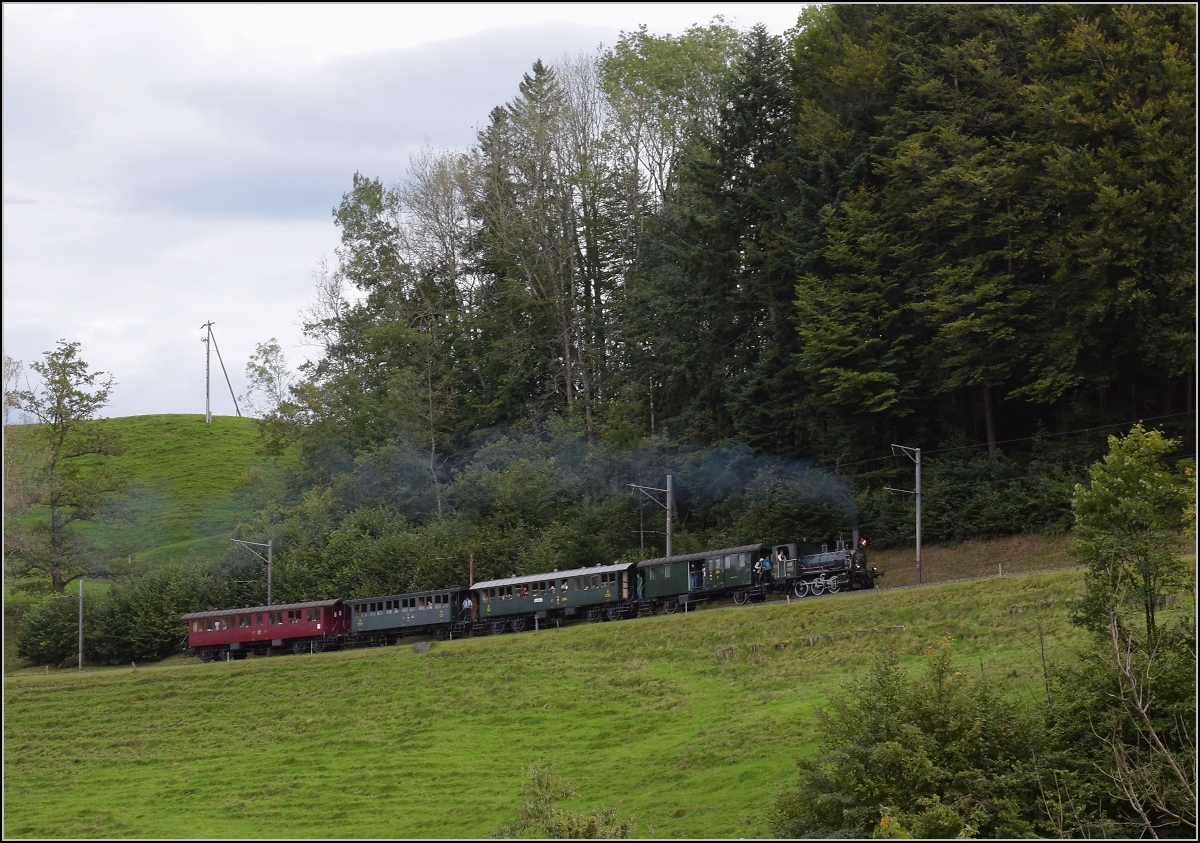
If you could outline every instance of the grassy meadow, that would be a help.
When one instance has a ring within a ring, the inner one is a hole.
[[[78,527],[104,557],[128,555],[149,561],[221,553],[227,549],[229,535],[243,513],[237,491],[256,473],[271,472],[276,461],[258,455],[258,431],[254,419],[215,415],[208,425],[203,415],[169,414],[104,419],[104,427],[122,438],[127,450],[110,461],[132,479],[130,485],[115,502],[109,517]],[[6,430],[7,446],[16,450],[19,467],[21,450],[32,436],[32,425],[10,425]]]
[[[734,607],[713,607],[687,614],[438,643],[421,655],[408,642],[389,648],[206,664],[175,659],[157,667],[11,674],[5,678],[5,837],[473,837],[487,834],[516,813],[528,764],[543,759],[576,783],[578,794],[566,807],[609,806],[637,821],[639,836],[736,838],[766,835],[765,808],[776,792],[793,779],[795,759],[816,749],[821,736],[816,712],[841,685],[859,676],[879,649],[894,648],[917,670],[926,647],[950,634],[963,670],[980,671],[1015,696],[1038,696],[1041,684],[1035,630],[1038,615],[1049,630],[1052,658],[1069,660],[1084,640],[1067,622],[1068,602],[1082,590],[1079,570],[1069,570]]]

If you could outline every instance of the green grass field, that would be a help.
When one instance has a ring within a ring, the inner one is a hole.
[[[925,647],[950,634],[963,670],[980,671],[1015,696],[1041,694],[1035,618],[1041,615],[1055,660],[1070,660],[1084,640],[1067,622],[1068,603],[1081,589],[1080,571],[1071,570],[739,607],[713,607],[689,614],[440,643],[422,655],[409,646],[209,664],[178,660],[151,668],[10,675],[5,680],[5,837],[466,837],[484,835],[514,816],[528,765],[543,759],[576,783],[579,795],[566,807],[606,805],[636,819],[640,836],[737,838],[765,835],[765,805],[793,778],[795,759],[816,749],[821,735],[815,711],[842,685],[862,673],[878,650],[894,647],[915,668]]]
[[[235,492],[255,472],[273,472],[276,461],[258,455],[258,431],[254,419],[215,416],[210,424],[205,424],[203,415],[150,415],[107,419],[102,424],[122,438],[128,450],[111,461],[129,473],[131,485],[114,500],[113,514],[92,524],[79,524],[79,528],[103,555],[128,555],[149,561],[219,553],[227,550],[229,534],[243,514]],[[5,430],[11,446],[19,447],[31,433],[31,425],[15,425]]]

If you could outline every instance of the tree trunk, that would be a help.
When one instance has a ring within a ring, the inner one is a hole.
[[[989,457],[994,459],[996,454],[996,443],[994,409],[991,387],[985,385],[983,388],[983,393],[985,417]]]

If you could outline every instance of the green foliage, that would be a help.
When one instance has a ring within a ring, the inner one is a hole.
[[[1120,620],[1124,605],[1131,601],[1143,614],[1147,640],[1152,642],[1157,633],[1156,610],[1161,595],[1184,586],[1192,575],[1178,554],[1181,531],[1195,529],[1194,519],[1185,521],[1188,504],[1194,505],[1195,489],[1188,472],[1194,470],[1194,462],[1189,458],[1172,470],[1166,459],[1180,444],[1138,424],[1124,437],[1109,436],[1109,454],[1090,468],[1088,485],[1077,484],[1073,501],[1075,549],[1081,563],[1087,567],[1085,600],[1077,616],[1078,622],[1106,638],[1110,633],[1110,620]]]
[[[539,761],[528,768],[524,802],[517,812],[517,820],[506,823],[492,833],[491,837],[508,838],[592,839],[627,839],[634,836],[636,825],[632,820],[623,819],[611,808],[598,807],[592,813],[563,811],[555,806],[555,802],[574,795],[573,785],[555,773],[553,766]]]
[[[1029,793],[1031,782],[1026,767],[1037,751],[1035,722],[1029,714],[1006,700],[987,681],[969,679],[953,666],[949,638],[929,649],[927,673],[916,679],[906,678],[895,654],[883,654],[865,677],[833,700],[822,720],[825,736],[819,757],[800,761],[800,780],[781,794],[773,806],[771,823],[776,833],[783,837],[880,836],[949,837],[976,836],[1022,837],[1036,830],[1039,817]]]
[[[77,664],[79,640],[79,605],[77,595],[64,595],[59,598],[48,599],[27,609],[22,616],[20,637],[16,645],[18,655],[36,665],[73,666]],[[91,661],[96,655],[88,643],[96,641],[100,611],[96,601],[85,596],[83,617],[84,659]]]
[[[1071,495],[1073,486],[1082,475],[1082,466],[1075,454],[1053,452],[1035,444],[1034,454],[1011,454],[999,451],[994,459],[980,453],[970,457],[952,453],[922,459],[922,533],[924,542],[954,544],[970,539],[1034,533],[1051,534],[1065,532],[1072,524]],[[869,477],[861,485],[871,484],[855,497],[861,512],[861,528],[879,548],[910,544],[916,539],[912,497],[884,491],[877,477]],[[899,488],[912,488],[912,465],[907,460],[901,471],[889,475],[887,484]]]
[[[1109,437],[1109,454],[1092,466],[1088,484],[1075,487],[1075,553],[1085,567],[1085,598],[1071,620],[1095,635],[1096,649],[1090,660],[1092,675],[1074,673],[1061,692],[1067,701],[1059,728],[1083,732],[1082,717],[1102,748],[1094,762],[1108,777],[1110,808],[1104,814],[1110,821],[1152,836],[1194,836],[1196,831],[1195,616],[1164,624],[1159,613],[1186,590],[1194,597],[1195,563],[1178,556],[1181,530],[1194,530],[1194,462],[1188,458],[1172,469],[1166,459],[1180,444],[1138,424],[1124,437]]]
[[[36,419],[33,438],[38,442],[23,491],[35,516],[11,531],[5,530],[5,572],[23,587],[48,588],[61,594],[66,584],[98,567],[89,558],[86,542],[73,525],[93,520],[103,513],[112,496],[128,482],[126,476],[107,458],[122,453],[122,442],[96,420],[98,413],[107,403],[115,378],[100,378],[105,372],[92,371],[79,354],[79,342],[58,341],[58,347],[30,365],[42,380],[38,387],[15,392],[16,406]]]
[[[1057,837],[1066,837],[1195,837],[1195,787],[1196,659],[1194,618],[1185,616],[1172,623],[1160,635],[1157,649],[1130,654],[1119,665],[1105,642],[1054,670],[1045,720],[1046,741],[1036,766],[1040,801]]]
[[[99,602],[94,642],[89,658],[99,663],[120,664],[157,661],[178,652],[186,637],[178,619],[184,613],[243,605],[265,604],[265,586],[261,584],[265,574],[259,562],[235,556],[230,562],[192,560],[190,564],[170,563],[152,568],[141,575],[114,584]]]

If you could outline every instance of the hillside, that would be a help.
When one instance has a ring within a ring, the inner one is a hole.
[[[237,500],[237,489],[255,472],[272,472],[275,461],[258,455],[258,432],[254,419],[216,416],[206,425],[203,415],[171,414],[105,419],[104,425],[122,438],[127,451],[112,461],[129,472],[131,483],[124,493],[116,498],[109,517],[79,527],[105,556],[130,555],[139,559],[154,560],[224,552],[231,530],[245,513]],[[19,448],[32,431],[28,425],[12,425],[5,431],[11,447]]]
[[[953,635],[956,661],[998,683],[1009,694],[1033,699],[1041,694],[1035,618],[1049,628],[1049,652],[1055,661],[1069,660],[1083,639],[1066,620],[1067,603],[1080,592],[1080,573],[1074,570],[742,607],[712,608],[690,614],[435,644],[428,654],[416,654],[411,646],[203,665],[192,661],[148,668],[9,676],[5,681],[6,837],[464,837],[484,835],[514,815],[528,765],[542,759],[576,782],[575,808],[604,804],[637,819],[639,836],[754,837],[766,834],[765,807],[779,789],[793,780],[795,759],[815,750],[821,735],[816,711],[838,687],[860,674],[883,648],[894,648],[914,670],[927,646]]]

